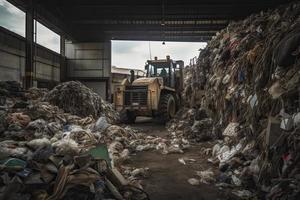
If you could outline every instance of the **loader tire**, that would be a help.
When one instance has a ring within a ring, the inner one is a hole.
[[[122,123],[131,124],[135,123],[136,118],[136,114],[134,112],[130,111],[125,111],[120,114],[121,121]]]
[[[164,94],[161,96],[160,103],[160,107],[159,105],[160,111],[160,121],[161,123],[165,123],[167,122],[175,116],[176,112],[176,104],[174,96],[171,94]]]

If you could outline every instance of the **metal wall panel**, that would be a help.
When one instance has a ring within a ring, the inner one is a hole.
[[[49,80],[57,82],[61,81],[60,80],[60,71],[60,64],[59,59],[57,55],[50,55],[52,54],[42,49],[38,49],[38,51],[41,57],[41,53],[39,52],[43,52],[44,55],[47,59],[39,57],[36,57],[34,64],[35,73],[34,74],[36,79]]]
[[[110,77],[111,59],[111,42],[95,43],[66,43],[66,50],[68,78],[106,78]]]
[[[25,52],[24,54],[25,46],[25,42],[21,40],[21,37],[14,37],[6,32],[2,31],[5,30],[1,28],[0,31],[0,80],[6,81],[11,80],[17,81],[21,83],[25,73]]]
[[[5,81],[12,80],[20,82],[22,82],[22,78],[24,75],[24,67],[25,59],[19,56],[11,54],[10,53],[1,51],[1,47],[0,50],[0,80]]]

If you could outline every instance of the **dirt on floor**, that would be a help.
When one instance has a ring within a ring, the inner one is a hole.
[[[236,199],[228,192],[222,191],[213,185],[202,184],[195,186],[188,183],[188,178],[197,178],[196,171],[206,170],[211,167],[213,171],[217,171],[216,167],[207,162],[207,156],[203,152],[203,144],[197,144],[186,150],[184,154],[171,154],[163,155],[159,152],[151,151],[141,152],[132,157],[130,164],[136,167],[150,167],[149,175],[143,182],[143,186],[145,190],[149,195],[151,200],[201,200]],[[159,136],[162,137],[166,137],[167,131],[163,125],[159,125],[155,123],[150,119],[142,118],[143,119],[138,119],[136,123],[131,126],[143,130],[146,134]],[[185,165],[179,162],[178,159],[183,157],[197,160],[192,163],[188,163]]]

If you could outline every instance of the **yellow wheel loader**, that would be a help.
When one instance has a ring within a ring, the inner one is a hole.
[[[126,123],[134,123],[137,116],[146,116],[158,118],[160,123],[164,123],[174,117],[181,103],[181,93],[183,89],[183,72],[184,62],[180,60],[176,61],[172,60],[168,55],[165,59],[157,59],[157,57],[153,60],[148,60],[145,65],[146,77],[140,78],[134,80],[134,74],[131,74],[130,80],[124,79],[121,85],[117,86],[114,92],[114,101],[115,109],[120,112],[121,120]]]

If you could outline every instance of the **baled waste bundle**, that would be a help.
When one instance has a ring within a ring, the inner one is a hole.
[[[300,3],[296,2],[276,9],[252,15],[242,21],[234,22],[230,24],[210,41],[205,49],[201,51],[196,66],[187,69],[184,95],[187,107],[174,123],[170,124],[171,130],[176,134],[186,133],[195,138],[195,132],[190,129],[199,121],[195,112],[199,110],[205,110],[207,117],[212,120],[211,139],[217,138],[221,139],[212,149],[212,158],[208,160],[213,163],[219,163],[220,175],[216,179],[220,187],[235,187],[234,193],[244,198],[250,198],[259,190],[260,198],[275,199],[299,199],[300,193],[300,146],[299,139],[300,131],[299,127],[300,105],[300,63],[299,59],[300,51]],[[200,136],[208,134],[200,129],[196,135]],[[194,113],[190,118],[186,116]]]
[[[34,88],[24,91],[20,88],[20,85],[14,82],[0,82],[1,90],[5,91],[0,96],[3,101],[0,110],[0,199],[7,199],[135,199],[147,199],[147,195],[142,191],[141,179],[150,172],[148,168],[136,168],[124,166],[134,152],[149,150],[157,150],[163,153],[181,153],[188,145],[187,141],[174,138],[169,140],[147,135],[129,127],[122,127],[111,123],[115,117],[108,118],[112,115],[105,114],[111,109],[101,109],[101,116],[96,118],[92,116],[81,117],[70,113],[46,101],[42,96],[49,96],[46,90]],[[10,87],[10,84],[17,85],[17,87]],[[40,99],[37,94],[41,94]]]
[[[96,93],[86,86],[79,82],[73,81],[61,83],[52,90],[47,94],[45,95],[44,100],[63,109],[66,112],[83,117],[86,117],[91,115],[96,118],[101,116],[103,114],[112,122],[118,121],[118,116],[117,112],[113,109],[111,105],[107,103]]]

